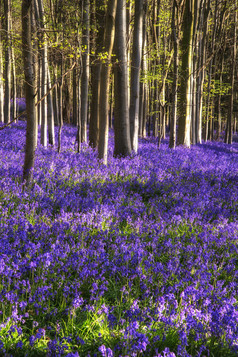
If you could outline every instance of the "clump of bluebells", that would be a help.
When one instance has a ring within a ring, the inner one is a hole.
[[[98,162],[96,153],[85,144],[80,154],[76,153],[76,129],[65,125],[62,136],[62,151],[59,155],[55,149],[38,147],[35,160],[34,181],[29,190],[23,190],[21,182],[25,140],[25,123],[18,123],[0,133],[0,355],[27,356],[145,356],[157,357],[166,356],[236,356],[238,352],[238,262],[237,258],[238,214],[238,144],[226,145],[222,143],[209,143],[193,147],[189,150],[181,147],[171,151],[165,141],[159,151],[153,139],[141,140],[138,154],[124,159],[113,159],[113,142],[109,148],[109,162],[107,167]]]

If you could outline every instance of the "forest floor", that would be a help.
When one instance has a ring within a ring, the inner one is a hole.
[[[25,140],[25,123],[20,122],[0,132],[0,356],[116,356],[149,356],[153,357],[196,356],[238,356],[238,142],[231,145],[210,142],[187,149],[180,147],[170,150],[166,141],[158,148],[153,138],[141,140],[138,154],[124,159],[113,159],[113,142],[110,136],[108,167],[98,162],[96,153],[86,145],[82,145],[82,152],[77,155],[75,141],[76,129],[68,126],[63,126],[62,139],[62,151],[59,155],[56,149],[39,146],[36,152],[34,182],[30,189],[23,191],[21,182]]]

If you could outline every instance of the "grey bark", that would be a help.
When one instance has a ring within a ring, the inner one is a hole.
[[[54,118],[53,101],[52,97],[52,93],[51,90],[47,96],[47,118],[48,132],[48,136],[49,144],[53,146],[55,145],[55,133]],[[47,91],[51,88],[52,84],[51,83],[51,79],[49,67],[47,65]]]
[[[130,134],[132,150],[137,152],[138,148],[138,141],[139,119],[139,105],[140,73],[141,61],[142,53],[143,31],[143,4],[144,0],[137,0],[135,3],[134,26],[133,39],[133,43],[131,61],[131,75],[130,98],[130,110],[129,114],[130,118]]]
[[[94,21],[93,40],[94,40],[93,47],[95,54],[92,59],[91,72],[92,92],[91,109],[89,127],[89,145],[93,148],[98,147],[99,133],[99,105],[100,83],[101,61],[99,57],[100,52],[102,52],[103,44],[104,28],[105,12],[103,9],[104,0],[97,0],[94,4],[94,9],[93,13],[94,17]],[[97,33],[95,33],[95,29],[97,29]]]
[[[204,3],[200,18],[200,22],[198,38],[199,43],[198,46],[198,69],[197,80],[196,103],[196,120],[195,118],[196,124],[196,143],[200,144],[202,141],[202,120],[203,98],[203,91],[205,75],[205,65],[204,67],[206,56],[206,47],[207,37],[208,21],[207,21],[210,10],[210,0],[209,0]]]
[[[171,148],[175,148],[176,144],[176,133],[177,111],[177,102],[178,80],[178,66],[179,62],[178,55],[178,38],[176,28],[176,21],[178,8],[177,7],[177,2],[174,0],[173,6],[172,19],[172,32],[173,38],[174,54],[173,59],[174,57],[173,81],[172,90],[172,112],[171,117],[170,134],[170,138],[169,147]]]
[[[182,27],[183,34],[181,42],[181,50],[182,54],[180,78],[180,87],[179,106],[178,135],[178,144],[190,147],[190,136],[191,114],[191,81],[190,77],[192,72],[192,46],[193,32],[194,10],[194,0],[186,0],[183,18]]]
[[[5,62],[4,81],[5,85],[4,100],[4,121],[6,124],[10,122],[10,110],[11,88],[11,51],[10,30],[11,8],[11,4],[10,0],[4,0],[4,4],[5,24],[5,42],[4,46],[5,56]]]
[[[90,0],[83,0],[83,4],[82,11],[83,11],[82,18],[82,24],[83,28],[82,33],[82,49],[83,47],[82,56],[82,67],[81,90],[81,142],[87,142],[87,129],[88,107],[88,100],[89,78],[89,39],[90,17],[89,13],[90,9]]]
[[[115,134],[114,139],[115,137],[114,156],[116,157],[127,156],[131,154],[131,149],[129,119],[128,94],[128,67],[127,58],[126,35],[126,0],[118,0],[117,5],[116,21],[115,42],[115,51],[117,62],[114,69],[115,87],[115,120],[114,124]]]
[[[113,47],[115,30],[115,20],[117,5],[117,0],[109,0],[107,6],[106,23],[104,35],[104,51],[108,53],[108,62],[104,62],[102,63],[99,88],[100,88],[99,113],[99,135],[98,156],[103,162],[106,166],[107,162],[108,141],[109,123],[108,121],[109,97],[110,61]]]
[[[233,28],[234,30],[233,34],[234,38],[233,39],[231,68],[230,91],[229,105],[228,109],[227,128],[227,140],[228,144],[232,144],[233,128],[234,124],[234,120],[233,115],[234,117],[233,108],[234,94],[235,74],[236,61],[237,45],[237,9],[235,9],[234,13]]]
[[[27,114],[26,144],[25,149],[25,157],[23,171],[23,181],[28,185],[30,184],[32,177],[32,171],[34,167],[35,152],[36,142],[36,130],[35,126],[37,125],[36,121],[35,100],[35,88],[33,56],[32,46],[31,39],[31,22],[32,0],[22,0],[22,39],[23,59],[24,65],[25,87],[26,106]]]
[[[0,35],[0,123],[3,123],[4,121],[4,92],[3,79],[4,75],[3,70],[3,66],[2,49],[2,44],[1,33]]]
[[[47,92],[47,83],[48,71],[47,48],[47,41],[45,33],[45,19],[43,1],[41,0],[35,0],[35,9],[37,25],[40,30],[39,43],[40,47],[39,51],[41,58],[42,71],[41,76],[41,98],[43,98]],[[47,98],[44,98],[41,102],[41,143],[45,148],[47,145]]]

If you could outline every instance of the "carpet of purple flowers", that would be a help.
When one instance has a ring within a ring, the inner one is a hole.
[[[110,142],[109,163],[107,167],[99,163],[95,152],[86,145],[82,145],[82,152],[77,155],[75,141],[76,129],[68,126],[63,127],[62,152],[58,154],[56,148],[37,148],[33,184],[30,190],[23,191],[21,182],[25,140],[25,123],[19,123],[0,132],[0,356],[108,356],[149,356],[154,357],[197,356],[238,356],[238,146],[219,143],[209,143],[187,149],[180,147],[172,150],[163,142],[159,151],[153,138],[141,141],[138,155],[123,159],[115,159],[112,155],[113,146]]]

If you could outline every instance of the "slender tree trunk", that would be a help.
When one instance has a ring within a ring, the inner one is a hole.
[[[38,81],[38,63],[39,65],[38,58],[38,43],[36,39],[37,38],[36,33],[37,35],[37,28],[36,24],[35,11],[31,11],[31,36],[33,39],[32,45],[33,59],[33,69],[35,85],[37,85]],[[36,132],[35,133],[36,140],[35,141],[35,148],[37,147],[38,141],[38,115],[37,96],[37,89],[35,89],[36,91],[34,100],[35,102],[35,119],[36,123],[35,128]],[[34,8],[33,1],[32,2],[32,9]],[[19,96],[21,99],[21,94]]]
[[[12,118],[16,118],[17,114],[16,107],[16,96],[17,98],[16,91],[16,72],[15,55],[14,47],[12,37],[11,35],[11,41],[10,39],[11,45],[11,58],[12,76],[12,86],[11,84],[12,90]],[[11,26],[11,30],[12,28],[12,18],[10,22]]]
[[[41,126],[42,120],[42,103],[40,102],[41,98],[41,89],[42,71],[42,61],[41,56],[42,55],[38,54],[38,67],[37,84],[37,98],[38,102],[37,111],[38,125]]]
[[[49,93],[47,96],[47,122],[48,128],[49,144],[53,146],[55,145],[55,135],[54,116],[53,105],[52,92],[49,92]],[[48,92],[51,87],[52,85],[51,82],[50,71],[48,65],[47,68],[48,71],[47,76],[47,90]]]
[[[99,112],[99,135],[98,156],[103,162],[106,166],[107,162],[108,140],[109,125],[108,120],[109,87],[110,81],[110,63],[113,46],[114,41],[115,29],[115,20],[117,5],[117,0],[109,0],[107,6],[106,23],[104,35],[104,48],[108,55],[108,62],[103,62],[102,64],[101,71],[99,89],[100,87]]]
[[[65,77],[63,82],[63,86],[62,91],[63,89],[63,117],[67,124],[68,123],[69,125],[70,121],[70,86],[70,82],[69,78]],[[65,68],[70,67],[70,61],[65,61]]]
[[[218,118],[217,137],[217,139],[219,139],[221,134],[222,121],[221,106],[221,99],[222,95],[221,94],[221,89],[218,95],[218,102],[217,106]],[[220,71],[219,76],[219,80],[220,88],[222,88],[223,78],[223,71],[224,59],[224,55],[222,54]]]
[[[4,78],[3,67],[2,48],[2,44],[1,31],[0,34],[0,123],[3,123],[4,121],[4,89],[3,82]],[[1,26],[0,24],[0,28],[1,30]]]
[[[47,48],[47,41],[45,31],[45,18],[44,11],[43,0],[35,0],[35,10],[37,23],[40,30],[40,35],[39,42],[40,48],[39,53],[40,53],[42,69],[41,78],[41,98],[43,98],[47,92],[47,83],[48,71]],[[45,148],[47,145],[47,98],[44,98],[41,102],[41,143]]]
[[[32,0],[22,0],[22,36],[23,58],[24,65],[25,85],[25,93],[26,101],[27,119],[26,140],[25,153],[25,157],[23,171],[23,181],[25,181],[26,185],[30,184],[32,177],[32,171],[34,167],[35,152],[36,142],[36,125],[35,96],[35,84],[33,68],[34,67],[33,60],[33,53],[31,39],[31,22]]]
[[[73,111],[72,124],[75,126],[77,126],[78,118],[78,102],[77,91],[78,93],[77,87],[78,83],[77,79],[78,75],[77,70],[78,72],[78,68],[75,66],[73,70]]]
[[[59,107],[58,90],[58,86],[56,86],[53,93],[53,101],[54,115],[55,125],[59,126],[60,125],[59,120]],[[57,79],[57,67],[56,64],[53,68],[53,77],[55,83]]]
[[[138,149],[138,141],[139,119],[139,96],[140,82],[139,84],[140,76],[141,59],[142,53],[143,31],[143,4],[144,0],[137,0],[135,3],[135,14],[133,40],[132,58],[131,65],[131,75],[130,98],[130,113],[129,111],[130,119],[130,135],[132,148],[136,153]]]
[[[166,112],[165,108],[166,104],[166,96],[165,98],[166,91],[165,93],[166,79],[167,75],[165,73],[166,57],[167,45],[166,36],[164,32],[163,35],[163,49],[162,64],[163,70],[162,87],[160,94],[160,102],[161,118],[162,122],[161,133],[162,138],[165,139],[166,133],[166,115],[165,117]]]
[[[203,91],[205,75],[205,70],[204,66],[206,57],[206,42],[207,40],[208,18],[210,10],[210,0],[209,0],[203,5],[203,10],[201,14],[200,21],[199,41],[198,56],[198,72],[197,81],[196,104],[196,143],[201,144],[202,142],[202,123],[203,101]]]
[[[90,0],[83,0],[83,15],[82,24],[83,28],[82,33],[82,46],[83,50],[82,55],[82,67],[81,90],[81,142],[87,142],[87,129],[88,107],[88,100],[89,78],[89,39],[90,17]]]
[[[158,66],[159,68],[159,50],[160,32],[158,24],[159,13],[160,7],[160,1],[154,0],[153,3],[153,26],[152,33],[153,31],[152,40],[155,45],[158,56],[156,57],[154,65],[154,74],[156,77],[156,73]],[[159,102],[159,85],[158,80],[155,76],[154,85],[154,106],[153,113],[154,111],[153,118],[153,135],[154,137],[158,137],[159,120],[159,111],[160,107]]]
[[[159,100],[158,96],[159,94],[158,81],[156,80],[154,80],[154,99],[153,103],[154,101],[153,118],[153,136],[156,138],[158,135],[158,123],[159,105]]]
[[[232,144],[233,128],[234,123],[233,116],[234,115],[233,110],[234,93],[235,75],[236,60],[237,44],[237,9],[235,9],[234,16],[234,21],[233,25],[234,29],[234,35],[232,51],[231,75],[230,86],[230,97],[228,110],[227,127],[227,140],[228,144]]]
[[[110,105],[109,110],[109,128],[112,129],[113,127],[113,102],[114,88],[114,84],[113,86],[114,80],[113,75],[112,75],[110,87],[110,102],[109,107]]]
[[[77,146],[77,152],[79,153],[81,149],[81,120],[80,116],[81,112],[81,85],[80,87],[81,79],[81,71],[78,77],[77,89],[78,105],[78,112],[77,129],[77,134],[76,138]]]
[[[140,84],[139,99],[139,136],[142,137],[143,135],[143,123],[144,105],[145,89],[145,85],[142,81]]]
[[[94,6],[94,12],[93,10],[94,18],[94,24],[93,35],[94,42],[93,44],[95,55],[93,56],[91,68],[92,93],[91,108],[91,113],[89,125],[89,145],[93,148],[98,147],[99,133],[99,105],[100,83],[101,61],[99,57],[99,53],[102,52],[103,42],[104,29],[105,11],[101,9],[103,8],[104,0],[97,0]],[[95,30],[95,29],[97,29],[97,35]]]
[[[171,148],[175,148],[176,144],[176,133],[177,111],[177,102],[178,80],[178,39],[176,29],[176,24],[177,6],[176,8],[177,2],[174,0],[173,6],[172,21],[173,47],[174,45],[174,64],[173,75],[172,96],[172,110],[171,121],[170,134],[170,138],[169,147]]]
[[[130,132],[129,119],[128,96],[128,67],[127,58],[126,35],[126,0],[118,0],[117,5],[116,24],[115,45],[115,49],[116,57],[118,61],[115,65],[114,73],[115,83],[115,121],[114,125],[115,131],[115,139],[114,156],[118,157],[130,155],[131,151]]]
[[[180,86],[179,111],[178,130],[178,145],[184,145],[190,148],[190,136],[191,114],[191,92],[191,82],[190,78],[192,71],[192,46],[193,32],[194,10],[194,0],[186,0],[182,26],[183,35],[181,43],[182,60],[180,78],[181,85]]]
[[[11,4],[10,0],[4,0],[4,4],[5,24],[5,42],[4,46],[5,52],[5,64],[4,81],[5,85],[4,104],[4,121],[6,124],[10,122],[10,114],[11,110],[10,106],[11,106],[10,102],[11,98],[11,51],[10,30],[11,8]]]
[[[58,139],[58,153],[60,153],[61,149],[61,136],[63,124],[63,95],[62,97],[63,89],[63,53],[61,56],[61,76],[58,87],[58,91],[59,109],[59,122]]]

